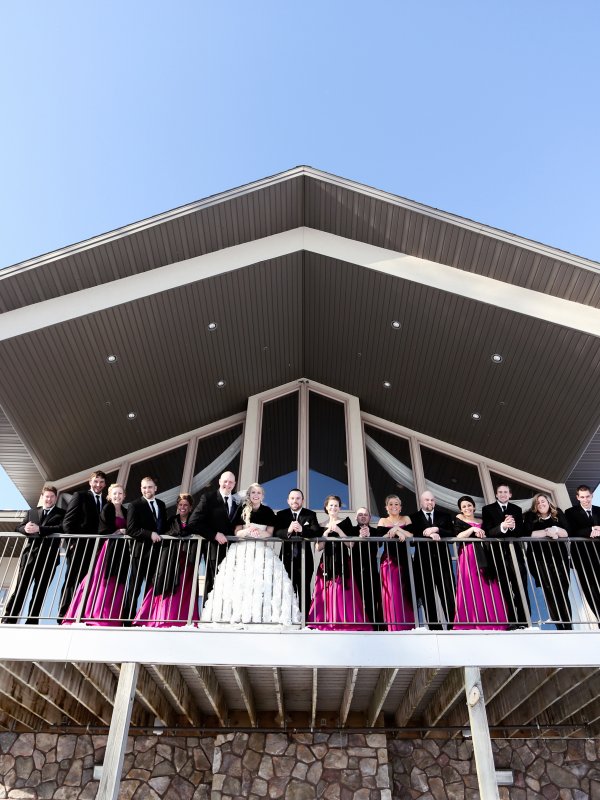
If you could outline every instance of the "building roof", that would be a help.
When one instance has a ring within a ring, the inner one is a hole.
[[[566,481],[600,427],[597,374],[600,360],[600,264],[304,166],[283,173],[206,199],[3,270],[0,274],[0,368],[4,377],[0,391],[0,444],[3,466],[30,503],[36,501],[42,479],[58,479],[246,409],[247,397],[303,376],[360,397],[362,410],[553,481]],[[584,459],[588,472],[600,473],[599,456]],[[105,359],[113,352],[119,360],[110,366]]]

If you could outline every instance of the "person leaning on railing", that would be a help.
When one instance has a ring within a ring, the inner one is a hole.
[[[24,547],[19,560],[18,573],[16,587],[6,604],[5,615],[2,621],[9,624],[17,624],[30,589],[32,590],[30,605],[27,613],[26,624],[37,624],[40,616],[47,590],[52,580],[59,559],[60,539],[58,535],[63,533],[64,511],[56,506],[57,490],[54,486],[45,485],[42,490],[42,503],[40,507],[28,511],[24,522],[17,528],[17,532],[24,534],[29,540]]]
[[[576,494],[577,504],[566,510],[565,515],[568,523],[570,536],[589,540],[584,542],[576,542],[571,545],[571,551],[574,568],[577,572],[582,591],[596,619],[600,620],[600,507],[593,505],[593,496],[590,487],[586,485],[577,486]]]
[[[550,621],[555,623],[557,630],[571,630],[571,612],[568,596],[570,581],[568,547],[565,540],[568,536],[568,524],[564,513],[552,503],[550,496],[544,493],[537,493],[533,498],[531,508],[524,516],[524,528],[532,540],[528,546],[527,559],[530,571],[536,582],[542,589],[550,617]]]
[[[380,519],[377,528],[377,535],[386,537],[387,541],[384,546],[380,569],[383,618],[389,631],[410,629],[415,627],[415,616],[411,596],[409,574],[409,555],[405,541],[413,535],[410,530],[411,526],[411,518],[402,514],[402,504],[398,495],[388,495],[385,499],[385,509],[388,515]]]
[[[457,504],[460,512],[453,520],[453,531],[456,538],[465,541],[458,548],[457,586],[456,609],[453,629],[458,630],[506,630],[508,617],[504,599],[498,583],[489,546],[481,541],[487,537],[481,523],[475,517],[475,501],[467,495],[460,497]]]
[[[130,563],[128,544],[123,538],[126,533],[127,507],[122,504],[125,496],[124,487],[116,482],[109,487],[106,502],[100,515],[99,528],[99,536],[109,537],[98,547],[93,566],[77,587],[70,605],[66,612],[61,624],[71,624],[76,621],[79,613],[81,622],[91,626],[117,626],[122,624],[122,610]]]
[[[161,627],[182,626],[190,623],[195,625],[199,620],[195,565],[198,542],[190,539],[191,532],[188,523],[194,504],[191,494],[183,493],[178,495],[176,508],[177,513],[168,520],[166,533],[169,538],[162,538],[155,581],[149,585],[134,622],[134,626]]]
[[[340,516],[341,500],[336,494],[325,497],[324,508],[328,515],[328,521],[321,534],[326,541],[320,540],[316,546],[318,551],[323,550],[323,556],[318,568],[308,618],[308,627],[325,630],[372,630],[372,625],[364,616],[362,598],[355,583],[348,553],[355,543],[346,539],[352,535],[352,522],[347,517],[342,520]]]

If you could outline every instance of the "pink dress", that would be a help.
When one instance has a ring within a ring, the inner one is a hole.
[[[175,559],[174,567],[177,577],[172,583],[177,585],[169,586],[168,580],[162,593],[157,593],[156,586],[151,585],[145,595],[133,622],[133,626],[154,627],[179,627],[187,625],[190,611],[190,604],[193,603],[192,613],[190,624],[196,625],[199,621],[197,584],[194,566],[194,556],[197,543],[187,540],[167,540],[161,554],[157,577],[161,571],[161,561],[167,567],[171,558]],[[185,531],[186,523],[179,523],[180,531]]]
[[[415,616],[411,597],[407,558],[408,552],[404,543],[391,540],[384,545],[384,554],[381,560],[380,567],[383,617],[389,631],[409,630],[415,628]],[[380,524],[377,531],[378,535],[383,535],[382,529],[393,527]]]
[[[90,626],[121,626],[123,622],[121,616],[126,580],[126,570],[120,569],[119,561],[123,560],[125,568],[129,565],[126,540],[109,539],[103,543],[97,555],[93,569],[79,584],[64,618],[60,624],[73,624],[76,620],[78,612],[85,597],[85,604],[80,621]],[[124,575],[121,581],[118,574],[107,577],[107,568],[112,558],[119,572]],[[116,517],[115,522],[116,529],[126,528],[126,518]]]
[[[348,555],[347,545],[332,535],[326,544],[324,554],[318,569],[310,608],[307,620],[307,627],[322,630],[357,630],[366,631],[374,629],[363,613],[363,602],[360,592],[355,583]],[[342,530],[346,520],[341,523]]]
[[[458,560],[456,608],[453,630],[506,630],[508,626],[508,618],[504,598],[496,578],[490,576],[489,571],[478,563],[475,547],[482,547],[469,542],[461,545]],[[469,527],[481,527],[481,522],[475,521],[468,524],[456,518],[455,525],[459,532]]]

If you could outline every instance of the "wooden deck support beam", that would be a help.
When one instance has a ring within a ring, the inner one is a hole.
[[[107,703],[87,681],[79,671],[75,670],[71,664],[55,662],[36,662],[35,666],[72,697],[99,720],[105,724],[109,725],[113,714],[112,704]]]
[[[202,724],[202,715],[180,671],[176,666],[156,665],[145,665],[145,668],[170,702],[176,709],[178,713],[186,718],[191,725],[199,728]]]
[[[351,668],[347,670],[346,682],[341,704],[339,714],[339,723],[340,727],[344,727],[347,719],[354,693],[355,686],[359,670],[358,668]]]
[[[313,667],[312,672],[312,680],[311,703],[311,717],[310,726],[313,730],[316,724],[316,720],[318,700],[318,669]]]
[[[97,795],[97,800],[117,800],[119,793],[124,756],[133,705],[136,692],[137,679],[140,671],[139,664],[129,663],[123,663],[121,667],[115,700],[113,717],[111,721],[102,773]]]
[[[412,718],[440,669],[424,668],[416,670],[410,683],[395,713],[395,719],[397,727],[405,727]]]
[[[281,727],[285,728],[286,723],[285,716],[285,702],[282,675],[282,671],[280,667],[272,667],[278,711],[277,718]]]
[[[424,724],[428,727],[433,727],[449,713],[464,694],[464,676],[461,669],[456,668],[450,671],[425,710],[423,716]]]
[[[240,666],[238,667],[233,667],[233,673],[244,703],[252,726],[257,728],[258,722],[255,704],[254,695],[250,681],[247,668]]]
[[[399,670],[396,668],[387,668],[380,671],[375,689],[367,713],[367,726],[374,726]]]
[[[480,671],[478,667],[465,667],[465,690],[477,773],[481,800],[499,800],[499,796],[489,730],[487,718]]]

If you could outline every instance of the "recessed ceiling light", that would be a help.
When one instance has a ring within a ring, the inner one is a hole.
[[[491,357],[492,362],[497,364],[502,362],[503,361],[503,357],[502,355],[498,353],[494,353]]]
[[[225,380],[221,379],[217,381],[217,388],[220,388],[218,389],[224,388],[226,384]]]
[[[482,420],[481,419],[481,414],[478,412],[472,412],[471,414],[471,418],[476,421]]]
[[[383,381],[383,386],[386,390],[387,389],[391,388],[391,382],[387,380]]]
[[[208,330],[211,331],[211,332],[216,330],[218,326],[216,322],[210,322],[207,326]]]
[[[393,320],[391,323],[391,327],[396,330],[399,330],[401,327],[401,322],[397,320]]]
[[[117,362],[119,357],[115,354],[110,354],[106,357],[106,361],[111,364],[113,364]]]
[[[127,417],[129,420],[133,420],[137,417],[137,413],[134,411],[130,411],[129,413],[128,411]]]

